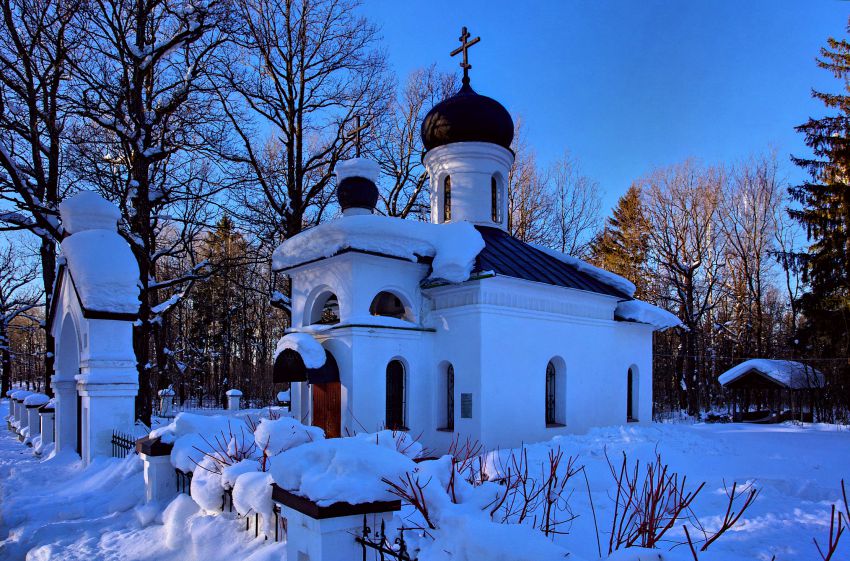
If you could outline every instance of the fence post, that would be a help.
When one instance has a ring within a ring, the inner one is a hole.
[[[365,549],[355,538],[363,533],[364,517],[373,530],[391,521],[394,512],[401,509],[400,501],[380,501],[362,504],[336,503],[323,507],[308,499],[296,495],[273,484],[272,500],[279,505],[287,529],[286,542],[287,559],[318,561],[348,561],[365,558]]]
[[[146,494],[146,502],[164,502],[177,495],[174,467],[171,465],[170,456],[173,444],[162,443],[158,438],[151,439],[149,435],[136,441],[136,449],[144,464],[144,475]]]
[[[168,418],[174,416],[174,397],[175,393],[173,389],[169,388],[166,388],[159,391],[158,393],[160,400],[160,416]]]
[[[29,396],[32,392],[24,391],[20,391],[15,399],[16,405],[15,413],[17,424],[16,431],[19,436],[19,440],[23,441],[25,438],[25,429],[27,429],[29,421],[24,403],[24,399]]]
[[[39,444],[34,451],[36,454],[40,454],[49,446],[53,444],[54,440],[54,420],[55,410],[53,404],[49,402],[39,408],[40,426],[41,439]]]
[[[243,394],[240,390],[235,389],[231,389],[226,392],[227,400],[227,410],[240,410],[240,401]]]

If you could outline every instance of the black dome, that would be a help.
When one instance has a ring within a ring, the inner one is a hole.
[[[509,149],[513,138],[514,126],[509,112],[497,101],[489,97],[477,94],[468,83],[464,83],[461,89],[454,95],[444,100],[432,108],[423,121],[421,129],[421,135],[426,151],[449,143],[474,141],[494,143]]]
[[[349,176],[339,181],[337,187],[337,197],[340,205],[343,210],[350,208],[363,208],[372,210],[376,207],[379,195],[378,189],[373,181],[366,178],[354,176]]]

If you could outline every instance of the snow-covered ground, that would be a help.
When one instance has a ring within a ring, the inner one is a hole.
[[[705,481],[706,485],[693,503],[694,513],[707,525],[716,526],[724,514],[727,503],[723,482],[753,483],[760,491],[759,496],[735,527],[724,535],[700,556],[700,560],[771,560],[820,559],[812,540],[816,538],[821,545],[827,541],[831,505],[840,498],[840,482],[842,478],[850,485],[850,431],[845,427],[809,424],[804,428],[791,425],[707,424],[657,424],[646,427],[630,426],[598,429],[586,435],[567,437],[531,447],[529,455],[540,455],[549,446],[560,445],[566,454],[579,454],[579,463],[586,466],[605,550],[613,507],[610,497],[614,488],[604,449],[618,468],[624,450],[630,460],[652,461],[657,450],[671,469],[688,476],[688,490]],[[558,541],[580,557],[597,559],[596,537],[585,494],[577,490],[571,501],[572,509],[581,515],[574,523],[570,534]],[[850,538],[845,536],[837,559],[850,559]],[[691,559],[690,553],[680,547],[675,549],[677,559]],[[682,539],[682,531],[670,535],[673,542]]]
[[[716,523],[726,509],[723,481],[752,482],[762,493],[737,525],[699,557],[704,561],[750,559],[820,559],[811,539],[826,541],[831,503],[838,500],[840,479],[850,480],[850,430],[826,426],[668,425],[614,427],[594,430],[590,434],[566,437],[528,447],[530,464],[547,456],[549,447],[560,446],[567,455],[578,455],[578,463],[586,466],[604,551],[611,520],[613,480],[604,453],[617,463],[624,451],[630,460],[650,461],[657,450],[671,469],[687,475],[689,489],[705,480],[706,486],[692,505],[694,511],[708,527]],[[84,471],[74,458],[61,457],[40,461],[7,430],[0,430],[0,559],[7,560],[191,560],[285,560],[284,546],[257,539],[230,515],[203,514],[185,494],[167,506],[145,507],[141,463],[134,455],[127,459],[100,459]],[[571,559],[598,559],[596,534],[583,479],[577,480],[569,505],[579,516],[558,543],[573,552]],[[850,557],[850,540],[847,536],[835,560]],[[678,547],[671,558],[684,560],[692,558],[685,548]],[[0,415],[6,416],[8,404],[0,401]],[[635,554],[616,559],[637,560]],[[669,535],[676,542],[680,533]]]
[[[0,560],[7,561],[140,561],[145,560],[168,561],[216,560],[277,561],[285,559],[284,544],[270,544],[254,538],[253,532],[244,532],[244,523],[231,515],[214,516],[202,513],[189,497],[185,495],[165,510],[144,505],[144,486],[141,461],[134,454],[126,459],[100,458],[87,469],[82,469],[78,458],[58,456],[41,462],[32,455],[32,449],[21,444],[4,426],[0,430]],[[0,401],[0,417],[8,416],[8,399]]]

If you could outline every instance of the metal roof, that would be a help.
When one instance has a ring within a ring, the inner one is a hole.
[[[623,299],[631,299],[630,296],[606,284],[549,254],[515,238],[502,230],[494,227],[476,226],[486,245],[476,258],[474,273],[492,271],[497,274],[536,282],[593,292]]]

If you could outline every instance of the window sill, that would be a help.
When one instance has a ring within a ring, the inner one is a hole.
[[[439,432],[445,432],[449,433],[454,432],[454,428],[443,427],[435,429]]]
[[[561,423],[547,423],[545,428],[564,428],[568,425]]]
[[[407,427],[402,426],[400,427],[387,427],[386,430],[389,430],[393,432],[408,432],[410,429]]]
[[[639,419],[632,418],[628,418],[627,421],[627,423],[638,423],[639,421]]]

